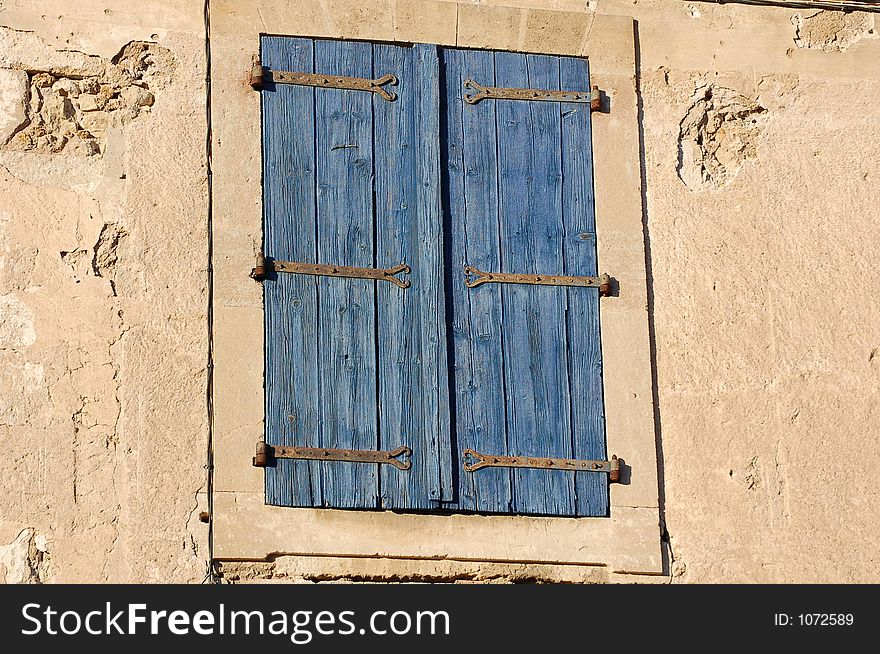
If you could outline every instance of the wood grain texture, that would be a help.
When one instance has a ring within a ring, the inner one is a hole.
[[[497,270],[501,263],[498,228],[498,210],[497,150],[494,101],[471,105],[462,101],[463,80],[468,77],[494,81],[494,65],[492,53],[449,49],[444,52],[446,122],[445,143],[448,225],[450,244],[447,276],[452,310],[451,321],[454,369],[453,377],[456,413],[457,455],[460,474],[460,509],[487,512],[510,512],[512,499],[511,471],[503,468],[487,469],[477,475],[461,472],[461,452],[468,448],[491,452],[507,452],[506,400],[503,349],[501,288],[495,285],[488,285],[473,294],[464,284],[463,267],[468,263],[487,270]]]
[[[597,275],[589,110],[583,104],[496,100],[471,105],[462,101],[463,79],[470,77],[484,85],[565,90],[589,89],[587,60],[523,54],[272,37],[262,37],[263,61],[272,68],[373,78],[392,72],[400,79],[395,103],[361,91],[273,85],[263,91],[265,251],[272,258],[316,263],[385,268],[404,262],[411,266],[408,289],[369,280],[279,274],[264,283],[266,307],[266,439],[273,444],[370,450],[412,447],[412,469],[339,462],[280,460],[266,471],[267,502],[280,505],[466,511],[544,515],[608,515],[607,476],[588,472],[493,468],[465,473],[460,454],[466,448],[497,455],[591,459],[606,459],[598,294],[594,288],[491,284],[469,289],[463,283],[463,265],[508,273]]]
[[[278,273],[266,283],[266,437],[269,443],[349,449],[393,449],[404,444],[413,448],[412,468],[404,471],[391,466],[342,462],[281,460],[266,472],[268,502],[282,505],[357,508],[430,509],[454,498],[447,373],[443,277],[443,231],[440,195],[439,115],[439,66],[436,46],[402,46],[264,37],[264,63],[272,68],[373,78],[391,72],[400,79],[394,103],[361,91],[273,85],[264,92],[265,248],[267,256],[294,261],[385,268],[404,262],[411,266],[409,289],[363,280]]]
[[[373,169],[373,136],[372,95],[361,91],[317,88],[316,93],[317,251],[319,262],[374,268]],[[318,340],[321,422],[320,446],[344,449],[378,449],[375,290],[375,282],[370,280],[319,277]],[[327,462],[321,465],[323,506],[352,508],[376,505],[379,492],[377,465]],[[315,44],[315,69],[333,75],[372,77],[372,48],[369,44],[318,40]]]
[[[518,285],[485,285],[468,290],[457,278],[464,263],[489,271],[536,274],[595,274],[595,250],[589,117],[583,105],[491,99],[472,106],[461,101],[462,81],[469,77],[487,86],[573,90],[589,89],[587,61],[568,58],[444,49],[447,128],[445,150],[450,249],[448,260],[451,298],[452,354],[458,452],[468,447],[484,453],[512,456],[604,458],[597,289]],[[607,515],[607,476],[588,472],[485,468],[473,473],[461,473],[461,510],[548,515]],[[582,110],[572,120],[571,107]]]
[[[580,459],[606,459],[605,429],[599,313],[600,301],[597,289],[585,288],[568,289],[568,310],[567,319],[569,375],[572,395],[571,412],[573,457]],[[575,104],[561,104],[563,196],[564,246],[566,273],[572,275],[598,275],[597,263],[591,135],[591,116],[587,106]],[[608,487],[606,475],[576,474],[576,516],[606,516],[609,508]],[[560,80],[562,88],[576,90],[590,88],[588,60],[564,57],[560,59]]]
[[[427,463],[430,467],[432,484],[428,488],[428,496],[435,509],[438,502],[446,503],[453,502],[457,495],[453,480],[455,460],[452,440],[450,396],[448,366],[446,301],[444,253],[445,249],[443,211],[441,195],[441,132],[440,123],[441,89],[439,51],[437,46],[418,44],[412,50],[417,80],[416,87],[417,170],[416,187],[417,221],[416,225],[421,291],[419,295],[421,322],[422,356],[422,385],[424,401],[422,424]]]
[[[513,456],[571,458],[570,400],[566,358],[566,288],[507,284],[502,286],[505,371],[508,391],[507,410],[509,448]],[[545,274],[563,270],[559,104],[553,103],[501,100],[497,103],[499,190],[501,200],[499,214],[502,272]],[[571,515],[574,509],[574,471],[516,470],[514,474],[514,512]],[[496,52],[496,86],[559,90],[558,58]]]
[[[422,433],[419,417],[421,406],[420,384],[413,382],[420,374],[419,314],[413,291],[419,288],[421,275],[408,275],[411,286],[407,289],[392,286],[377,289],[379,416],[381,449],[390,449],[401,444],[408,444],[413,450],[413,468],[405,473],[393,468],[380,468],[381,490],[380,505],[387,507],[402,505],[420,506],[418,494],[410,491],[424,487],[424,449],[418,440]],[[373,76],[380,70],[393,70],[399,79],[398,100],[380,108],[374,99],[375,133],[375,206],[377,265],[383,267],[403,262],[419,267],[414,259],[412,225],[416,210],[414,199],[415,147],[412,61],[399,47],[376,45]]]
[[[264,283],[265,321],[265,426],[267,442],[284,445],[317,446],[319,441],[318,324],[317,278],[298,275],[279,275],[277,279]],[[277,85],[262,91],[263,130],[264,228],[264,248],[267,254],[282,260],[316,261],[314,90],[308,87]],[[275,467],[266,469],[267,503],[280,505],[319,506],[321,499],[320,464],[304,461],[280,460]],[[313,69],[314,48],[312,40],[262,37],[262,59],[267,66],[309,72]]]
[[[375,187],[377,254],[379,267],[405,262],[411,266],[409,289],[386,285],[377,287],[380,448],[390,449],[404,443],[412,447],[412,468],[406,472],[387,466],[380,467],[382,508],[436,508],[449,482],[441,484],[441,442],[449,460],[449,430],[440,421],[441,393],[447,395],[442,285],[442,220],[439,201],[438,117],[437,113],[439,74],[436,50],[433,46],[405,47],[378,44],[374,48],[374,77],[391,70],[399,77],[398,100],[389,104],[375,97]],[[444,401],[443,414],[448,416],[448,406]],[[426,102],[432,111],[424,111]]]

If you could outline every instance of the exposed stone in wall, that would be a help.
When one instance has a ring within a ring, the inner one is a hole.
[[[0,141],[4,142],[20,129],[28,123],[29,95],[29,77],[25,71],[0,68]]]
[[[0,296],[0,351],[5,350],[15,351],[23,348],[33,343],[36,338],[33,323],[33,315],[26,305],[13,293]]]
[[[123,227],[116,223],[105,224],[93,249],[94,254],[91,261],[92,271],[96,276],[108,279],[114,295],[116,294],[115,283],[115,276],[116,266],[119,256],[120,243],[126,238],[127,232]]]
[[[169,84],[176,62],[168,49],[153,43],[129,42],[111,61],[98,57],[90,57],[88,69],[72,67],[61,61],[56,66],[45,66],[45,62],[19,62],[23,69],[5,68],[0,71],[0,147],[8,150],[71,154],[83,156],[101,155],[105,148],[107,130],[124,126],[150,112],[155,100],[154,93]]]
[[[726,185],[734,178],[746,161],[757,157],[757,142],[766,109],[754,101],[730,89],[711,84],[698,87],[691,104],[680,124],[679,141],[678,173],[681,180],[692,190],[716,189]]]
[[[819,11],[813,14],[807,15],[797,13],[791,17],[791,21],[795,28],[794,42],[798,48],[807,48],[841,52],[853,44],[865,38],[877,38],[875,31],[874,16],[868,13],[858,12],[847,13],[835,11]]]
[[[49,565],[48,544],[45,536],[36,534],[34,528],[27,528],[22,530],[12,542],[0,546],[0,583],[35,584],[41,584],[49,580]]]

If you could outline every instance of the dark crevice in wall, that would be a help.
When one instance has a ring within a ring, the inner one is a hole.
[[[210,0],[204,0],[205,57],[206,143],[205,141],[207,190],[207,319],[208,323],[206,404],[208,424],[206,460],[206,483],[208,512],[208,546],[207,571],[203,582],[212,583],[221,583],[221,578],[218,573],[214,558],[213,468],[214,464],[213,435],[213,389],[214,367],[213,336],[213,304],[214,300],[213,275],[213,202],[212,175],[212,114]]]
[[[634,19],[635,77],[637,104],[637,118],[639,135],[639,159],[642,217],[645,252],[648,325],[652,388],[652,395],[654,410],[654,426],[658,475],[658,503],[659,507],[663,573],[668,577],[671,573],[671,563],[668,555],[670,538],[666,522],[665,503],[665,470],[659,395],[656,336],[655,323],[655,307],[654,286],[648,208],[646,154],[644,127],[644,103],[642,91],[642,80],[641,53],[638,21]]]
[[[807,0],[698,0],[696,1],[722,5],[728,3],[770,7],[778,7],[804,9],[829,10],[836,10],[848,13],[854,11],[880,13],[880,3],[863,0],[853,0],[827,1],[819,2]]]

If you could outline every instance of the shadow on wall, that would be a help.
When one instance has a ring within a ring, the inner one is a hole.
[[[658,471],[658,498],[662,547],[661,553],[664,576],[670,576],[674,559],[670,544],[670,536],[666,527],[665,494],[665,467],[663,453],[662,427],[659,397],[656,337],[654,314],[655,306],[653,274],[647,198],[647,179],[644,125],[644,104],[642,92],[641,48],[639,33],[639,21],[633,20],[635,55],[635,76],[639,138],[639,156],[642,217],[645,253],[648,324],[654,418],[654,426]]]

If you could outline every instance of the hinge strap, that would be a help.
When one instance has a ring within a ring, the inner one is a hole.
[[[463,453],[463,466],[465,471],[471,473],[486,467],[507,467],[601,472],[609,473],[609,482],[620,482],[620,461],[615,454],[611,460],[589,460],[501,456],[480,453],[467,448]]]
[[[578,276],[494,273],[483,271],[467,264],[464,268],[466,286],[472,288],[485,283],[504,283],[567,286],[593,287],[598,288],[600,296],[609,296],[611,291],[611,277],[607,274],[596,276]]]
[[[567,91],[558,91],[522,88],[510,88],[483,86],[469,77],[463,84],[465,89],[471,89],[476,92],[466,93],[462,96],[468,104],[475,104],[484,99],[503,99],[533,101],[546,101],[576,103],[589,103],[591,111],[597,111],[601,109],[601,92],[595,84],[589,92]]]
[[[405,445],[389,451],[299,447],[270,445],[260,440],[257,444],[253,465],[257,467],[265,467],[273,465],[275,459],[289,459],[348,462],[353,463],[363,463],[388,464],[402,470],[407,470],[411,468],[411,448]]]
[[[410,274],[410,267],[404,263],[387,269],[367,268],[326,264],[315,264],[299,262],[279,261],[264,257],[261,253],[250,276],[257,281],[264,281],[272,272],[280,272],[309,275],[351,278],[374,279],[380,281],[387,281],[405,289],[411,285],[410,280],[402,280],[395,276],[401,273]]]
[[[392,74],[387,74],[375,79],[328,75],[316,73],[281,71],[272,70],[262,65],[259,57],[254,55],[250,79],[251,86],[256,90],[260,90],[265,82],[327,88],[368,91],[376,94],[388,101],[393,101],[398,97],[395,93],[382,88],[385,85],[398,85],[398,78]]]

